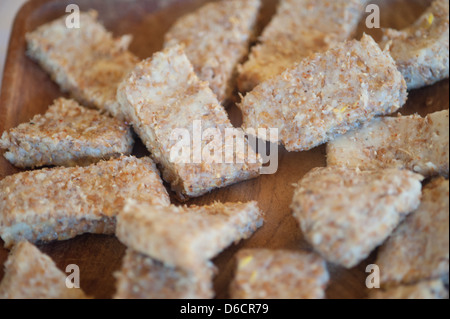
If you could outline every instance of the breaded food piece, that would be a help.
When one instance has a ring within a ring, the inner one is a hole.
[[[250,237],[264,222],[263,214],[258,207],[256,202],[240,203],[218,203],[208,206],[175,207],[177,206],[161,207],[140,203],[129,199],[124,210],[118,217],[116,234],[120,241],[132,249],[162,262],[167,265],[179,267],[185,269],[195,269],[202,266],[231,244]]]
[[[119,159],[102,162],[86,167],[44,169],[36,171],[29,171],[6,177],[0,181],[0,236],[4,241],[7,248],[24,239],[34,242],[46,242],[54,240],[66,240],[84,233],[114,234],[117,214],[122,211],[125,199],[129,198],[160,205],[170,205],[169,198],[153,162],[148,158],[123,157]]]
[[[102,114],[98,111],[86,109],[74,101],[61,98],[56,100],[45,114],[35,116],[30,122],[22,124],[4,133],[0,141],[0,148],[8,149],[4,156],[14,165],[21,168],[32,168],[46,166],[65,166],[86,165],[97,162],[102,159],[116,158],[122,155],[129,155],[132,151],[134,142],[131,131],[129,126],[118,120]]]
[[[429,114],[424,119],[418,115],[378,118],[366,124],[361,128],[336,139],[327,145],[327,161],[329,166],[358,167],[364,170],[386,168],[393,168],[408,169],[421,174],[426,177],[437,175],[449,176],[449,110]]]
[[[236,299],[323,299],[325,296],[325,290],[329,279],[329,275],[327,270],[325,261],[319,256],[314,253],[303,252],[273,251],[266,249],[248,249],[239,251],[237,255],[237,268],[235,276],[230,288],[231,298]]]
[[[435,0],[427,11],[411,26],[401,31],[390,29],[384,30],[383,42],[379,45],[383,47],[387,46],[392,56],[396,61],[398,67],[405,79],[409,90],[415,89],[430,85],[449,77],[449,0]]]
[[[356,169],[330,167],[314,169],[300,181],[295,192],[292,205],[294,216],[299,222],[305,239],[326,259],[331,262],[349,268],[354,267],[367,257],[378,246],[383,243],[404,218],[404,217],[419,207],[423,177],[410,171],[391,169],[372,171],[360,171]]]
[[[389,239],[380,249],[376,263],[380,268],[382,285],[414,283],[426,279],[448,279],[449,269],[449,181],[443,178],[439,178],[434,180],[424,188],[422,202],[419,208],[404,221],[395,231]]]
[[[240,136],[237,141],[242,147],[231,148],[231,153],[227,144],[223,142],[227,135],[227,130],[233,130],[233,127],[224,108],[220,105],[207,83],[199,80],[181,47],[176,46],[167,49],[140,63],[136,67],[120,86],[118,92],[118,99],[128,122],[132,124],[135,130],[147,147],[156,163],[160,165],[164,178],[181,199],[200,196],[216,188],[223,187],[258,176],[261,165],[260,159],[249,145],[242,131],[234,129]],[[212,151],[222,154],[231,154],[231,163],[225,162],[223,155],[219,161],[209,159],[204,155]],[[180,143],[188,152],[180,152]],[[183,133],[183,140],[180,140],[179,133]],[[187,146],[186,142],[185,135],[188,135]]]
[[[310,149],[334,139],[338,136],[358,127],[362,123],[372,120],[375,116],[393,113],[405,104],[407,97],[406,84],[395,63],[387,52],[383,52],[370,36],[365,35],[360,42],[355,40],[342,43],[324,53],[318,53],[304,60],[297,65],[278,76],[263,83],[246,95],[239,106],[243,113],[244,122],[243,126],[244,130],[260,128],[279,128],[279,140],[270,141],[283,143],[288,151],[302,151]]]
[[[39,27],[35,31],[26,34],[28,49],[27,54],[41,65],[45,71],[49,73],[55,82],[60,86],[63,91],[68,92],[76,99],[84,105],[95,107],[108,112],[114,116],[121,117],[116,99],[117,86],[139,60],[127,50],[132,38],[128,35],[116,38],[97,21],[97,11],[91,11],[80,14],[80,28],[67,28],[66,23],[67,16],[63,17]]]
[[[58,268],[50,257],[42,253],[38,248],[26,241],[22,241],[16,245],[10,254],[5,264],[5,274],[0,286],[0,299],[86,299],[87,297],[81,289],[77,288],[69,289],[66,285],[66,279],[68,275],[64,273]]]
[[[355,32],[359,21],[364,13],[364,4],[368,1],[362,0],[281,0],[276,14],[259,39],[260,43],[253,47],[248,61],[239,67],[238,85],[241,93],[250,91],[259,84],[283,72],[311,54],[326,50],[340,42],[350,39]]]
[[[436,280],[432,281],[424,281],[417,284],[411,285],[404,285],[392,288],[386,290],[374,289],[370,296],[370,299],[448,299],[449,295],[447,290],[441,280]]]
[[[200,79],[207,82],[220,101],[230,97],[234,89],[238,64],[248,55],[250,42],[253,38],[261,2],[260,0],[223,0],[218,2],[208,3],[193,13],[187,15],[178,20],[165,37],[165,46],[170,47],[177,44],[185,45],[185,53],[193,65],[195,71]]]
[[[117,299],[209,299],[214,297],[213,282],[212,282],[215,271],[213,264],[209,262],[201,268],[193,270],[188,270],[177,267],[173,267],[167,266],[156,260],[129,249],[128,249],[124,258],[122,267],[120,271],[115,273],[117,290],[115,297]]]

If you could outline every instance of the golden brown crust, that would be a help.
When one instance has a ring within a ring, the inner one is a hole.
[[[382,285],[386,286],[394,284],[408,284],[428,279],[448,278],[449,270],[449,181],[442,178],[437,178],[424,188],[422,202],[418,210],[411,214],[395,231],[379,251],[376,263],[380,268]]]
[[[358,127],[362,123],[372,120],[376,116],[395,112],[405,104],[407,96],[406,85],[393,60],[387,52],[383,52],[370,36],[365,35],[360,42],[355,40],[339,44],[329,51],[311,56],[285,72],[259,85],[251,92],[246,95],[239,106],[243,113],[244,121],[243,128],[250,134],[249,128],[279,128],[279,139],[271,142],[282,142],[288,151],[298,151],[307,150],[334,139],[338,136]]]
[[[131,154],[134,142],[129,126],[122,122],[102,114],[96,110],[90,110],[83,107],[74,101],[61,98],[54,101],[54,103],[44,115],[37,115],[30,122],[22,124],[4,133],[0,141],[0,148],[8,149],[4,156],[14,165],[21,168],[32,168],[46,166],[64,166],[87,165],[103,160]]]
[[[40,241],[65,240],[85,232],[102,233],[110,234],[114,233],[117,214],[122,210],[126,198],[130,198],[160,205],[170,205],[169,198],[153,162],[148,158],[137,159],[133,157],[123,157],[119,159],[103,162],[86,167],[62,168],[47,169],[25,172],[4,178],[0,183],[0,235],[5,242],[5,247],[10,247],[15,243],[24,239],[34,242]]]
[[[69,289],[66,285],[66,281],[67,275],[62,272],[48,256],[40,252],[38,248],[27,242],[23,241],[16,245],[10,254],[5,265],[5,274],[0,286],[0,299],[83,299],[87,298],[83,291],[78,288]]]
[[[223,142],[227,133],[227,129],[233,129],[226,112],[206,83],[199,80],[181,47],[175,46],[156,53],[153,57],[142,62],[131,72],[118,89],[118,97],[123,113],[147,147],[156,163],[160,165],[164,179],[171,184],[172,188],[181,199],[201,196],[216,188],[223,187],[258,176],[261,165],[260,159],[250,147],[242,131],[234,130],[241,134],[240,141],[243,147],[232,151],[232,164],[222,160],[229,150]],[[187,159],[178,154],[179,135],[180,131],[188,133],[188,154]],[[210,161],[204,157],[207,149],[215,151],[223,155],[219,161]],[[197,142],[196,135],[203,136],[198,149],[191,147],[192,141]],[[209,139],[204,137],[212,129],[216,131]],[[193,129],[196,123],[201,125],[197,131]],[[198,155],[201,160],[195,160]]]
[[[231,298],[236,299],[323,299],[325,296],[325,289],[329,279],[329,275],[327,270],[325,261],[320,257],[314,253],[281,251],[273,251],[265,249],[248,249],[239,251],[237,255],[237,268],[235,276],[230,288]]]
[[[384,30],[384,37],[381,46],[387,46],[392,56],[396,61],[398,67],[405,79],[409,90],[415,89],[432,84],[449,77],[449,0],[435,0],[427,11],[411,26],[403,30],[399,31],[391,29]]]
[[[116,299],[209,299],[214,297],[214,293],[212,280],[215,272],[215,268],[212,263],[208,263],[195,271],[187,270],[177,267],[170,267],[152,258],[138,253],[130,249],[128,249],[124,258],[121,270],[115,274],[117,290],[115,296]]]
[[[124,36],[115,39],[97,20],[97,12],[91,11],[80,14],[80,29],[66,27],[66,16],[44,25],[26,35],[28,47],[28,55],[39,63],[52,77],[55,82],[59,84],[62,90],[68,92],[84,105],[91,106],[104,110],[117,117],[121,117],[116,97],[117,87],[125,75],[134,67],[138,60],[134,55],[127,50],[131,40],[131,36]]]
[[[230,97],[234,89],[236,65],[248,54],[250,41],[252,40],[261,2],[260,0],[223,0],[215,3],[208,3],[193,13],[187,15],[178,20],[165,37],[166,48],[180,43],[185,46],[186,55],[192,63],[195,71],[201,80],[207,82],[220,101]]]
[[[173,206],[161,207],[141,203],[129,200],[123,212],[118,216],[116,235],[127,246],[141,253],[161,261],[168,265],[188,269],[196,269],[204,264],[234,242],[249,238],[263,223],[263,214],[259,209],[256,202],[240,203],[218,203],[208,206],[177,207]]]
[[[360,19],[364,12],[363,4],[368,1],[362,0],[282,0],[276,14],[260,38],[260,44],[253,47],[248,61],[239,67],[238,87],[242,93],[250,91],[259,84],[281,73],[311,54],[316,52],[325,51],[337,43],[347,40],[353,35]]]
[[[418,115],[379,118],[367,123],[361,128],[336,139],[336,140],[327,144],[327,162],[329,166],[358,167],[363,170],[389,168],[409,169],[427,177],[438,175],[448,176],[449,172],[449,110],[428,114],[424,119]]]
[[[423,176],[411,172],[392,169],[373,171],[360,171],[356,169],[333,167],[314,169],[300,181],[294,195],[292,207],[295,216],[299,222],[305,239],[328,261],[341,265],[347,268],[352,268],[367,257],[378,246],[383,243],[404,218],[418,207],[420,203]]]

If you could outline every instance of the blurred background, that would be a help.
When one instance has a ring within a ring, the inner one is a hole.
[[[8,45],[10,33],[13,21],[18,10],[28,0],[0,0],[0,88],[1,90],[5,58],[6,52]]]

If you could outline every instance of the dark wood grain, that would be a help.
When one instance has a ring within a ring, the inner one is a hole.
[[[162,47],[163,35],[177,18],[203,4],[207,0],[67,0],[32,0],[21,9],[15,21],[7,58],[0,101],[0,132],[27,121],[36,114],[43,113],[55,98],[63,95],[58,88],[42,70],[25,56],[24,34],[40,25],[64,14],[66,4],[77,3],[82,10],[95,9],[99,11],[100,20],[116,35],[129,33],[135,37],[130,49],[141,58],[147,58]],[[309,245],[302,239],[302,235],[289,207],[294,189],[292,185],[314,167],[326,166],[325,147],[323,146],[308,152],[290,153],[279,147],[279,168],[277,174],[265,176],[227,188],[214,191],[206,196],[193,200],[188,204],[206,204],[216,201],[228,202],[256,200],[267,215],[267,222],[252,238],[231,247],[218,256],[214,261],[220,270],[214,284],[218,298],[228,298],[228,287],[234,271],[234,254],[243,247],[265,247],[273,249],[310,250]],[[76,264],[80,267],[82,288],[90,295],[99,298],[110,298],[114,293],[114,271],[119,270],[125,247],[113,236],[84,235],[68,241],[39,245],[40,249],[51,256],[63,271],[68,264]],[[327,298],[364,298],[368,292],[365,286],[365,267],[374,261],[375,254],[353,269],[347,270],[330,264],[331,282],[327,292]],[[449,108],[449,84],[448,79],[431,87],[411,92],[407,105],[401,110],[402,114],[418,113],[425,115],[430,112]],[[383,25],[401,28],[413,21],[430,2],[426,0],[380,0]],[[277,2],[265,0],[259,30],[269,21]],[[0,178],[19,172],[0,155]],[[229,109],[230,117],[236,126],[241,120],[239,111],[232,105]],[[375,36],[380,35],[378,30],[367,30],[362,23],[358,33],[366,32]],[[0,266],[6,260],[8,251],[0,247]],[[139,142],[135,151],[141,155],[146,154]],[[4,270],[0,269],[0,280]]]

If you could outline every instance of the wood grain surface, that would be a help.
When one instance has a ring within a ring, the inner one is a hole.
[[[195,9],[207,1],[203,0],[67,0],[31,0],[21,10],[16,18],[10,43],[0,99],[0,133],[30,119],[36,114],[45,112],[54,99],[63,95],[47,74],[36,64],[25,56],[25,33],[42,24],[65,14],[66,4],[75,3],[83,10],[98,9],[100,20],[116,35],[131,34],[135,37],[130,50],[141,58],[147,58],[162,47],[164,34],[178,17]],[[293,185],[306,173],[315,167],[326,166],[325,147],[323,146],[308,152],[290,153],[279,147],[279,168],[276,174],[268,175],[230,187],[214,191],[206,196],[188,202],[194,204],[206,204],[216,201],[228,202],[257,200],[267,216],[265,225],[251,238],[227,249],[214,260],[219,269],[215,282],[217,298],[227,298],[229,285],[235,267],[233,256],[241,248],[267,247],[271,249],[310,250],[309,246],[302,238],[302,234],[289,208],[294,190]],[[82,287],[87,294],[97,298],[111,298],[115,290],[114,272],[119,269],[125,248],[114,236],[84,235],[68,241],[39,245],[41,250],[51,256],[62,271],[70,264],[76,264],[80,267]],[[372,256],[353,269],[348,270],[330,264],[331,281],[327,293],[327,298],[363,298],[367,295],[365,267],[374,261],[376,251]],[[407,105],[401,110],[402,114],[424,114],[449,108],[449,83],[447,79],[433,86],[411,92]],[[373,2],[381,6],[382,26],[402,28],[415,20],[430,2],[426,0],[381,0]],[[259,30],[270,20],[278,1],[265,0]],[[0,179],[18,171],[0,155]],[[240,125],[241,117],[237,108],[233,104],[229,108],[230,117],[235,125]],[[362,22],[358,34],[365,32],[379,37],[379,30],[366,30]],[[6,261],[8,251],[0,247],[0,266]],[[136,153],[143,154],[143,145],[137,142]],[[0,267],[0,280],[3,276],[3,267]]]

